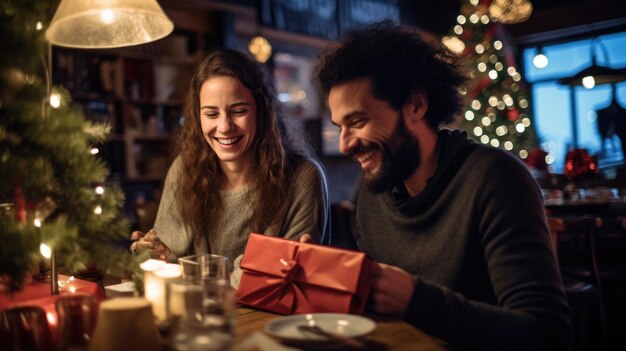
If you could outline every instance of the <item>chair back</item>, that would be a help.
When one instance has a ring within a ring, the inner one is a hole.
[[[607,344],[607,323],[605,315],[603,287],[599,272],[596,245],[595,231],[597,227],[597,219],[593,215],[548,218],[548,224],[554,249],[559,262],[559,266],[563,279],[563,284],[571,307],[574,313],[576,349],[587,349],[595,344],[588,336],[590,326],[595,324],[588,315],[589,306],[597,306],[599,321],[599,336],[603,345],[598,349],[605,349]]]

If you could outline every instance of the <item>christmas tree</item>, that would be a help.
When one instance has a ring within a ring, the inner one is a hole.
[[[106,140],[110,127],[104,124],[98,124],[85,120],[83,113],[72,107],[69,95],[62,87],[50,86],[49,68],[47,62],[49,44],[43,39],[46,26],[58,2],[30,0],[3,0],[0,4],[0,31],[2,39],[0,46],[0,185],[0,276],[5,287],[12,291],[20,289],[29,272],[52,250],[59,261],[72,273],[93,266],[102,272],[106,270],[124,272],[124,268],[133,267],[135,260],[116,244],[129,236],[129,225],[121,213],[123,195],[119,188],[106,186],[107,166],[98,156],[98,146]]]
[[[528,90],[516,66],[512,46],[508,43],[504,25],[493,20],[489,12],[492,0],[463,0],[460,13],[450,35],[443,38],[443,42],[453,51],[461,55],[465,63],[470,79],[462,92],[466,99],[466,107],[458,126],[468,131],[471,137],[480,142],[511,151],[525,159],[531,150],[537,148],[538,142],[530,112]]]

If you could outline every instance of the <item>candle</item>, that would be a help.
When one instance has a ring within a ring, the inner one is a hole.
[[[166,319],[166,294],[165,294],[167,282],[181,276],[182,272],[182,267],[177,264],[170,264],[158,260],[150,259],[139,265],[144,271],[144,294],[146,299],[151,302],[153,313],[159,323]]]

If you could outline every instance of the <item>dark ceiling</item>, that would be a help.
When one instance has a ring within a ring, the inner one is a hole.
[[[526,22],[507,26],[514,41],[521,45],[529,45],[553,41],[568,40],[577,37],[596,35],[605,32],[614,32],[620,30],[626,30],[626,0],[530,0],[534,8],[533,14]],[[437,34],[443,34],[448,33],[454,24],[460,9],[460,5],[464,0],[398,0],[401,8],[401,17],[421,28]],[[260,3],[269,2],[273,0],[203,0],[211,3],[234,4],[254,9]],[[313,6],[317,0],[300,0],[307,4]]]
[[[534,9],[532,15],[526,22],[508,26],[511,36],[520,44],[530,44],[558,40],[564,40],[578,36],[587,36],[606,31],[626,30],[626,2],[622,0],[531,0]],[[415,0],[416,25],[422,28],[438,34],[448,33],[454,23],[459,11],[460,0]]]

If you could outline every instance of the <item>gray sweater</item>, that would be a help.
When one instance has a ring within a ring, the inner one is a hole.
[[[469,141],[465,132],[442,130],[439,134],[438,168],[423,192],[411,198],[402,184],[391,192],[376,194],[360,189],[357,201],[357,223],[360,236],[357,240],[360,249],[377,261],[400,267],[417,277],[417,283],[405,317],[410,323],[434,336],[450,342],[453,347],[508,350],[564,349],[569,347],[571,338],[570,313],[563,290],[558,267],[552,250],[539,188],[524,165],[509,153]]]
[[[305,233],[310,234],[317,243],[328,233],[330,224],[328,195],[326,181],[323,170],[318,163],[310,159],[304,159],[295,169],[292,184],[288,184],[290,205],[285,216],[265,230],[263,234],[294,239]],[[233,272],[233,263],[237,269],[240,257],[243,253],[251,228],[252,208],[246,199],[249,189],[245,188],[232,192],[220,191],[223,208],[219,216],[212,221],[212,228],[219,228],[207,239],[212,253],[229,257],[229,270]],[[175,183],[178,179],[177,173],[180,172],[180,161],[175,160],[166,177],[164,189],[154,227],[159,237],[170,249],[176,257],[188,254],[209,253],[205,240],[194,243],[192,230],[181,219],[178,203],[174,200]],[[233,284],[238,285],[240,271],[235,268]]]

